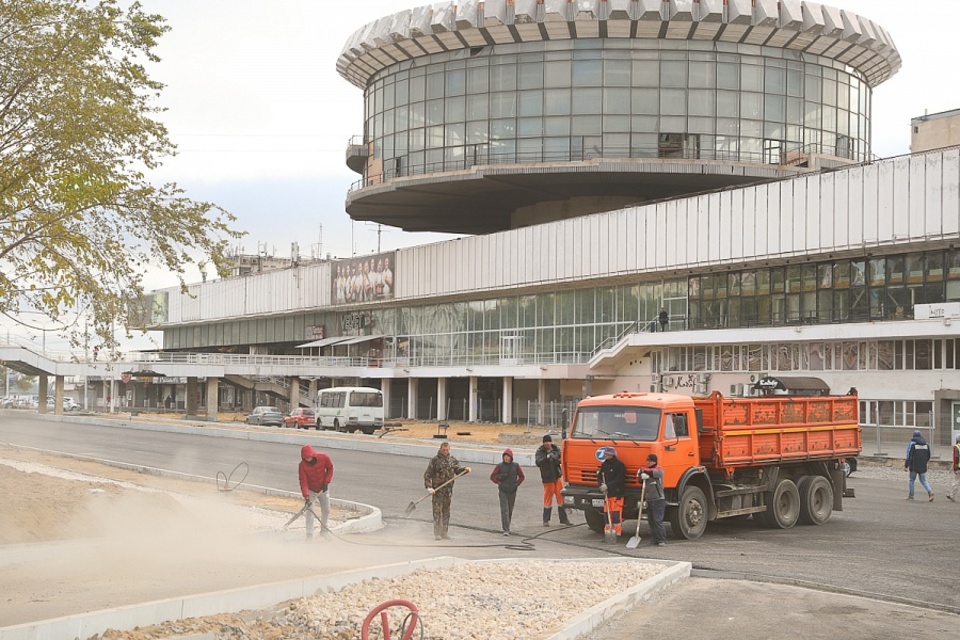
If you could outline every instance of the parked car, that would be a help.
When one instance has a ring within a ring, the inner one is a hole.
[[[80,411],[82,408],[79,402],[77,402],[74,398],[68,397],[63,398],[63,410],[66,412],[76,411]]]
[[[3,398],[0,402],[0,408],[14,408],[16,405],[16,398],[12,397],[13,396],[9,396]]]
[[[316,418],[316,414],[314,410],[310,408],[294,408],[289,415],[284,417],[284,426],[289,427],[295,427],[298,429],[305,428],[307,429],[311,427],[317,428]]]
[[[254,408],[253,412],[246,417],[246,424],[265,426],[274,426],[281,427],[285,424],[283,415],[277,407],[271,406],[259,406]]]

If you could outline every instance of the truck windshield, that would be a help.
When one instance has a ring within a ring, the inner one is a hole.
[[[575,438],[627,439],[628,440],[653,441],[657,439],[662,412],[658,409],[645,407],[604,406],[589,406],[578,408],[571,436]]]

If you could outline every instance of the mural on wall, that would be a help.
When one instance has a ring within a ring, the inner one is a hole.
[[[373,255],[337,261],[331,271],[333,280],[332,281],[333,299],[335,304],[347,304],[391,299],[394,297],[396,252]]]

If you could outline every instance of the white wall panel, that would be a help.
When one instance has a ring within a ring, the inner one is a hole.
[[[719,201],[715,193],[698,199],[699,220],[710,220],[712,236],[716,238],[716,259],[723,261],[729,261],[733,255],[733,219],[731,210],[719,206]]]
[[[624,231],[625,248],[624,246],[625,266],[625,270],[630,271],[634,271],[638,270],[643,258],[643,246],[638,242],[637,225],[638,215],[635,208],[629,208],[624,211],[624,218],[625,222]]]
[[[794,230],[795,219],[793,205],[793,196],[792,181],[788,180],[776,185],[771,191],[771,204],[779,208],[778,218],[780,227],[780,245],[784,253],[794,253],[806,237],[806,232],[797,235]],[[798,218],[802,218],[798,211]]]
[[[830,227],[833,231],[833,237],[826,236],[822,237],[824,246],[845,246],[849,244],[851,229],[862,228],[864,216],[863,203],[858,194],[851,193],[851,180],[848,171],[840,171],[833,174],[834,196],[834,215],[838,223]]]
[[[599,273],[609,273],[607,266],[607,255],[611,250],[615,250],[615,246],[611,248],[611,239],[608,233],[609,224],[607,215],[593,215],[586,218],[591,222],[590,227],[592,236],[590,262],[588,275],[592,276]]]
[[[697,204],[702,201],[702,197],[694,200],[688,200],[681,209],[674,226],[671,236],[671,243],[672,251],[667,257],[670,266],[689,263],[689,239],[691,230],[695,228],[694,223],[697,213]]]
[[[666,248],[668,244],[673,222],[677,215],[678,208],[676,200],[656,204],[656,214],[652,222],[653,223],[657,240],[654,267],[656,268],[666,263]]]
[[[782,248],[780,241],[779,198],[771,196],[770,185],[761,185],[755,188],[756,200],[755,205],[758,217],[765,226],[766,233],[765,244],[765,252],[774,255],[782,254]]]
[[[731,221],[731,255],[736,260],[742,259],[744,254],[745,238],[748,231],[745,227],[742,207],[736,208],[732,206],[732,201],[733,191],[725,191],[717,195],[715,207],[719,210],[728,212],[728,216]]]
[[[869,220],[875,229],[879,229],[879,220],[881,215],[885,215],[880,208],[878,200],[879,194],[880,166],[876,164],[871,164],[863,167],[862,172],[862,181],[859,188],[863,205],[863,217],[858,226],[851,225],[849,244],[854,245],[862,245],[864,241],[864,230],[867,226]]]
[[[695,254],[692,258],[693,264],[702,264],[708,261],[710,252],[711,238],[710,230],[706,225],[707,221],[701,218],[699,207],[693,214],[688,223],[691,234],[690,238]]]
[[[747,212],[744,203],[745,194],[750,190],[739,189],[728,192],[722,200],[721,205],[730,209],[732,219],[739,219],[741,234],[741,250],[739,256],[756,255],[756,222],[754,212]]]
[[[558,266],[561,260],[565,259],[564,252],[559,233],[560,225],[555,223],[547,226],[546,231],[546,244],[543,250],[542,261],[545,266],[543,275],[545,279],[552,280],[558,279],[560,271]]]
[[[572,278],[575,272],[575,264],[580,258],[581,252],[577,250],[576,233],[578,226],[574,220],[564,220],[559,231],[562,235],[564,249],[562,259],[559,265],[562,279],[568,279]]]
[[[760,255],[764,256],[769,254],[769,245],[767,236],[768,225],[767,218],[769,214],[769,208],[765,206],[759,208],[757,202],[758,190],[755,186],[747,189],[743,190],[742,204],[744,213],[745,222],[753,225],[754,247],[755,255]]]
[[[864,219],[863,242],[875,242],[878,238],[891,239],[894,233],[894,220],[897,215],[905,216],[907,212],[897,212],[894,201],[894,182],[895,166],[892,161],[878,164],[878,180],[876,190],[877,195],[876,199],[877,207],[874,215],[869,215]]]
[[[657,260],[657,246],[658,242],[656,224],[657,218],[663,214],[657,205],[642,208],[639,211],[642,217],[642,226],[644,237],[644,245],[646,254],[644,268],[648,270],[652,270],[656,268]]]
[[[901,241],[907,237],[910,232],[910,164],[909,158],[899,158],[894,161],[893,184],[893,239]]]
[[[621,210],[617,213],[615,225],[612,232],[615,234],[617,242],[617,253],[613,268],[619,273],[627,272],[628,270],[632,270],[633,250],[629,242],[630,216],[628,211]]]
[[[945,152],[942,156],[943,175],[942,222],[942,229],[944,234],[951,237],[960,234],[960,150],[952,149]]]
[[[836,227],[846,225],[846,203],[842,204],[842,209],[838,209],[835,185],[835,176],[831,174],[826,174],[822,176],[809,176],[807,203],[808,209],[804,223],[806,227],[806,233],[811,243],[815,242],[827,246],[831,246],[825,239],[833,239],[836,235]]]
[[[792,234],[794,251],[801,251],[812,245],[816,244],[818,240],[807,233],[807,220],[812,216],[806,205],[806,198],[807,194],[803,178],[789,181],[789,186],[792,210],[792,227],[790,233]]]
[[[910,212],[908,233],[910,238],[914,239],[923,237],[926,232],[925,218],[926,192],[930,187],[926,177],[926,166],[924,154],[910,158],[909,208]]]
[[[942,235],[942,209],[944,191],[943,178],[943,156],[936,154],[928,154],[923,157],[926,162],[926,186],[924,190],[925,202],[924,208],[925,212],[924,235],[938,236]]]

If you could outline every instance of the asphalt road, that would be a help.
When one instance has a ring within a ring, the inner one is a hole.
[[[960,591],[957,587],[960,563],[960,506],[940,498],[934,502],[904,500],[906,481],[857,479],[856,474],[849,480],[857,495],[824,526],[774,530],[757,527],[750,521],[711,524],[703,538],[693,542],[670,539],[667,548],[641,547],[644,557],[689,561],[694,568],[757,577],[840,592],[876,596],[884,600],[915,604],[960,614]],[[13,418],[0,416],[0,442],[173,470],[213,478],[217,472],[230,473],[241,461],[249,464],[247,483],[296,492],[299,446],[283,444]],[[379,506],[387,523],[400,518],[409,502],[423,495],[422,475],[427,459],[342,450],[328,450],[336,466],[332,496]],[[497,495],[486,465],[474,465],[473,474],[456,484],[451,525],[495,533],[499,531]],[[550,529],[550,553],[579,557],[615,553],[636,556],[621,545],[605,545],[602,538],[582,526],[564,530]],[[528,468],[528,484],[520,488],[513,529],[530,534],[542,534],[539,475],[536,468]],[[428,500],[421,502],[414,517],[427,521],[430,517]]]

